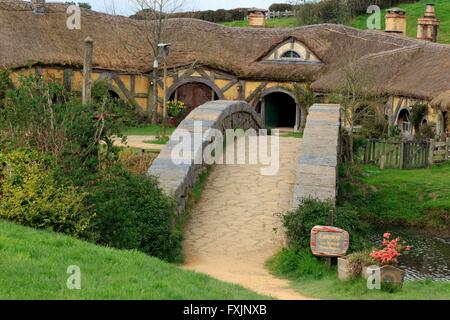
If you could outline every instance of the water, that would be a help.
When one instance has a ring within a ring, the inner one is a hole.
[[[411,280],[422,280],[426,279],[441,280],[446,280],[450,281],[450,237],[441,237],[420,233],[414,230],[394,228],[385,228],[382,230],[372,230],[369,235],[371,241],[373,241],[377,246],[381,244],[384,232],[391,232],[393,237],[400,237],[400,239],[413,247],[409,254],[403,255],[399,258],[398,268],[406,271],[406,279]]]

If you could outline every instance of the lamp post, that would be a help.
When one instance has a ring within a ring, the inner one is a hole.
[[[169,43],[159,43],[157,48],[161,49],[164,67],[163,82],[163,107],[162,134],[163,138],[165,135],[165,123],[168,115],[167,110],[167,58],[170,53],[170,48],[171,44]]]
[[[163,60],[164,65],[163,86],[163,120],[165,120],[167,116],[167,58],[170,53],[170,48],[171,44],[161,43],[157,46],[161,49]]]

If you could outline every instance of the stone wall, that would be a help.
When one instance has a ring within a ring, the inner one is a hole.
[[[309,198],[313,198],[324,201],[329,200],[335,203],[337,194],[338,161],[339,149],[339,141],[341,121],[341,110],[340,105],[322,104],[315,104],[310,109],[303,139],[299,143],[300,153],[297,165],[297,180],[294,192],[293,203],[293,208],[297,208],[303,199]]]
[[[181,164],[174,163],[177,159],[173,153],[174,148],[180,143],[179,138],[181,132],[187,132],[193,142],[195,137],[194,126],[195,122],[201,122],[202,126],[202,133],[206,132],[210,128],[217,129],[223,132],[227,129],[258,129],[262,128],[262,122],[260,117],[249,104],[244,101],[228,101],[220,100],[206,103],[192,111],[185,120],[183,120],[172,136],[170,140],[149,169],[148,174],[159,178],[160,184],[163,191],[170,195],[174,196],[179,206],[180,211],[185,209],[190,194],[201,173],[206,167],[202,164],[194,164],[195,157],[201,156],[201,150],[211,142],[202,140],[202,145],[196,145],[192,144],[191,149],[192,153],[192,157],[186,159],[185,163]]]

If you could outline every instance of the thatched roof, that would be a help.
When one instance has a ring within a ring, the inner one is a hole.
[[[436,98],[431,101],[431,105],[434,107],[438,108],[444,112],[450,112],[450,90],[449,90],[447,91],[446,91],[437,96]]]
[[[217,69],[245,79],[284,81],[319,80],[313,85],[316,90],[332,90],[339,77],[339,70],[348,58],[372,63],[374,70],[379,70],[389,61],[394,60],[387,80],[381,75],[376,76],[377,84],[407,95],[433,97],[438,93],[450,89],[450,46],[439,45],[375,31],[365,31],[339,25],[325,24],[286,29],[254,28],[250,29],[232,28],[194,19],[172,19],[167,21],[163,41],[172,43],[172,51],[168,60],[169,67],[190,65],[194,63]],[[88,10],[82,10],[82,30],[70,30],[66,28],[67,13],[65,4],[47,4],[47,14],[40,16],[32,13],[30,3],[21,1],[0,0],[0,66],[14,68],[37,64],[82,67],[83,41],[88,35],[94,39],[94,67],[100,69],[141,73],[149,73],[152,68],[152,51],[147,36],[152,29],[152,22],[135,20],[125,17],[109,15]],[[290,37],[302,41],[324,64],[301,64],[295,65],[262,63],[260,59],[272,49]],[[411,48],[417,48],[418,53],[410,55]],[[400,55],[405,57],[395,61]]]

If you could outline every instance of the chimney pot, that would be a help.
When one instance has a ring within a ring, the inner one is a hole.
[[[388,33],[394,33],[401,34],[405,36],[406,36],[407,24],[407,20],[406,11],[400,8],[391,8],[387,10],[386,21],[386,30],[384,30]]]
[[[435,7],[434,4],[427,4],[424,16],[418,19],[417,38],[423,40],[431,41],[433,42],[437,42],[440,22],[436,17]]]
[[[39,15],[45,14],[46,12],[46,1],[44,0],[31,0],[31,4],[33,13]]]

